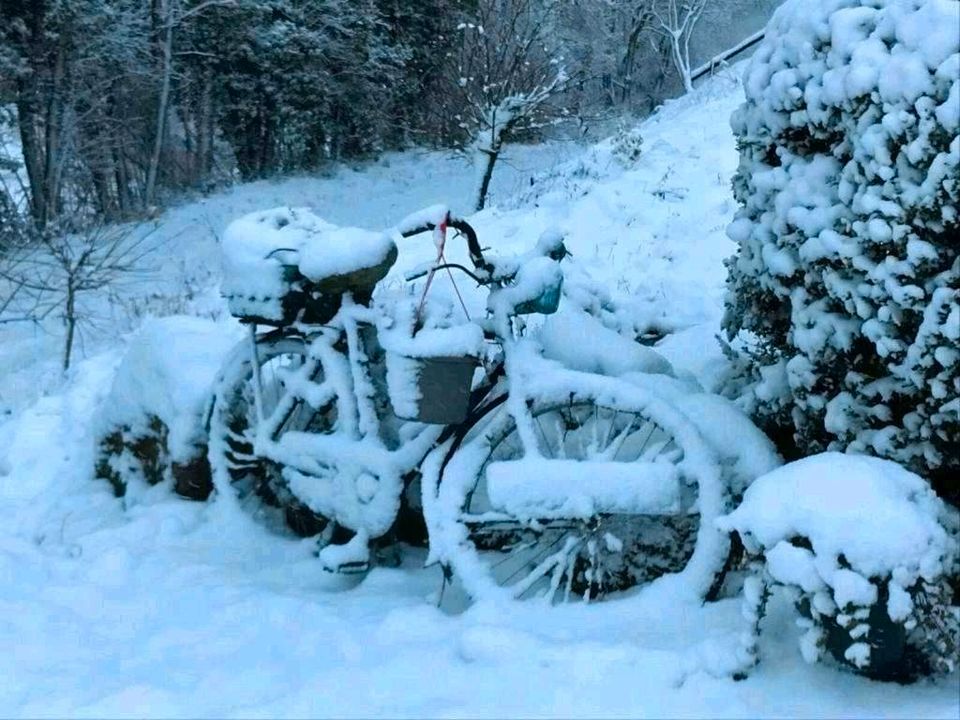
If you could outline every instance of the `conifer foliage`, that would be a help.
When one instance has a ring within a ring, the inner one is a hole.
[[[727,231],[739,248],[730,260],[725,330],[742,351],[747,382],[739,392],[756,417],[796,456],[830,448],[872,454],[896,460],[927,476],[956,502],[960,473],[960,219],[957,214],[960,197],[960,3],[951,0],[788,0],[776,13],[744,77],[746,100],[731,120],[740,147],[740,165],[733,184],[741,208]]]

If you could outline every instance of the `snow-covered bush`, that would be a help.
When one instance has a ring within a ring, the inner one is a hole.
[[[212,488],[206,457],[206,436],[204,416],[214,378],[223,358],[237,338],[219,324],[193,317],[177,316],[147,321],[132,341],[118,368],[110,391],[96,419],[97,455],[96,476],[111,483],[117,496],[124,496],[132,483],[156,484],[170,477],[178,493],[203,500]]]
[[[875,678],[905,680],[926,672],[951,671],[956,667],[960,615],[950,605],[948,578],[958,570],[957,518],[923,479],[887,459],[828,452],[787,464],[754,481],[737,510],[718,520],[720,529],[737,532],[753,561],[754,575],[745,586],[746,616],[755,631],[745,639],[746,662],[756,661],[756,635],[770,584],[786,585],[793,592],[802,616],[798,623],[807,630],[799,641],[804,658],[814,663],[826,649],[839,661]]]
[[[725,331],[746,347],[748,384],[742,398],[767,430],[786,439],[786,449],[801,456],[826,449],[864,452],[893,459],[930,478],[940,494],[958,501],[960,469],[960,258],[958,202],[960,191],[960,4],[952,0],[788,0],[774,15],[744,77],[746,101],[731,118],[741,155],[733,190],[742,207],[727,232],[740,248],[730,261]]]
[[[640,159],[642,152],[643,139],[638,126],[621,125],[611,140],[611,155],[618,164],[625,169],[632,169]]]

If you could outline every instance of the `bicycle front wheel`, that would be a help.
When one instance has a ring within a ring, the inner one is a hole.
[[[712,524],[723,508],[720,467],[714,455],[687,420],[663,401],[647,396],[639,389],[605,378],[576,392],[563,387],[530,399],[519,423],[511,413],[503,412],[453,454],[441,472],[432,542],[472,597],[544,598],[554,602],[599,599],[672,573],[703,597],[722,572],[728,548],[727,539]]]

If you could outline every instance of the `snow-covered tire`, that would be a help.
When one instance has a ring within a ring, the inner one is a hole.
[[[430,519],[432,553],[452,569],[470,595],[480,599],[522,599],[539,596],[555,601],[601,598],[668,574],[692,595],[703,598],[721,582],[729,549],[729,538],[715,527],[714,519],[724,512],[726,495],[718,457],[684,415],[661,398],[617,380],[573,373],[554,387],[541,387],[527,401],[539,447],[533,454],[594,464],[596,481],[603,482],[605,471],[638,490],[648,462],[669,463],[680,488],[681,505],[672,510],[584,514],[581,508],[569,518],[559,517],[566,509],[554,509],[549,520],[507,510],[491,501],[488,470],[492,463],[531,457],[512,413],[502,409],[448,458],[440,473]],[[601,462],[636,463],[637,477]],[[556,480],[555,465],[543,469],[546,476]],[[584,379],[571,385],[571,377]],[[522,478],[516,488],[523,492]]]
[[[283,532],[291,531],[301,537],[310,537],[332,529],[329,519],[313,511],[290,492],[276,464],[255,454],[253,450],[256,418],[253,396],[253,369],[249,340],[243,340],[230,355],[217,380],[210,414],[208,455],[215,485],[221,491],[230,489],[236,493],[242,507],[272,529]],[[308,341],[295,335],[271,334],[257,339],[257,352],[260,365],[264,404],[275,402],[283,388],[283,380],[273,371],[278,365],[311,362],[317,365],[317,373],[323,372],[319,362],[308,358]],[[316,412],[300,399],[283,428],[319,432],[332,423],[331,415]]]

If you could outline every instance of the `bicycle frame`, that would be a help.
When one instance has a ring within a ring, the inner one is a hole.
[[[386,532],[393,523],[403,492],[415,476],[415,470],[433,448],[452,437],[462,438],[474,424],[506,399],[503,361],[493,364],[484,380],[471,392],[469,417],[459,425],[422,425],[413,437],[392,444],[385,426],[399,420],[384,408],[376,407],[387,390],[374,376],[382,372],[384,359],[377,357],[374,310],[345,296],[340,312],[325,326],[300,326],[263,335],[302,338],[305,348],[305,363],[284,376],[284,390],[274,408],[265,413],[264,390],[259,371],[256,326],[250,325],[250,345],[253,373],[254,405],[258,420],[254,448],[256,454],[282,466],[285,479],[301,488],[326,482],[332,499],[326,503],[314,495],[315,509],[354,531],[365,531],[372,539]],[[285,425],[304,403],[310,407],[309,416],[315,417],[336,408],[340,425],[334,435],[285,430]],[[348,492],[351,481],[357,492]]]
[[[303,364],[286,372],[281,384],[284,390],[273,407],[266,410],[257,341],[274,333],[258,336],[255,325],[251,325],[250,348],[253,373],[254,409],[257,415],[254,454],[277,465],[288,488],[312,510],[357,533],[358,544],[387,533],[397,517],[404,491],[416,476],[420,464],[434,448],[449,441],[452,454],[473,427],[504,402],[518,419],[528,411],[523,402],[508,403],[507,365],[518,327],[514,319],[500,312],[480,323],[489,339],[501,345],[503,353],[487,367],[486,378],[471,392],[467,419],[457,425],[402,425],[383,398],[389,397],[377,331],[378,312],[367,304],[357,303],[348,292],[335,316],[324,325],[295,324],[273,332],[283,336],[300,338],[304,344]],[[442,260],[442,251],[430,273],[450,266],[461,270],[494,292],[512,282],[519,265],[506,270],[484,259],[472,226],[448,215],[445,223],[465,236],[475,272]],[[306,429],[318,416],[322,422],[336,411],[336,430],[313,431]],[[310,420],[300,429],[290,429],[287,422],[304,406]],[[567,253],[562,243],[551,245],[545,254],[555,261]],[[407,236],[432,230],[437,226],[427,222],[401,234]]]

